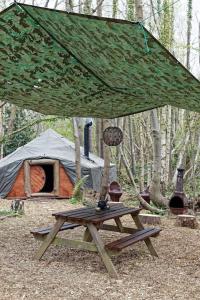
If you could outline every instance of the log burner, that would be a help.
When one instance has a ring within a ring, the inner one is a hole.
[[[176,188],[174,193],[173,194],[173,195],[169,201],[169,206],[170,210],[172,213],[177,215],[186,213],[188,209],[188,200],[183,190],[183,179],[184,169],[180,168],[177,169],[178,172],[177,177]]]

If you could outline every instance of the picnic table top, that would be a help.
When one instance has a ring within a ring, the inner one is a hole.
[[[122,205],[115,205],[110,207],[110,209],[103,210],[99,212],[97,212],[95,208],[85,208],[87,207],[77,209],[60,212],[55,213],[51,214],[57,218],[65,218],[66,221],[69,221],[73,223],[85,224],[89,223],[98,224],[108,220],[118,218],[125,215],[130,214],[136,215],[140,212],[141,208],[134,208],[136,207],[130,208],[126,207]]]

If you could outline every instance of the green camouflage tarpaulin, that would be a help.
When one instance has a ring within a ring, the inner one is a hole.
[[[144,27],[141,23],[134,23],[126,21],[94,17],[41,8],[16,3],[0,13],[0,100],[7,101],[22,107],[43,113],[64,116],[89,116],[105,118],[111,118],[136,113],[169,104],[178,107],[200,112],[200,82],[181,65]]]

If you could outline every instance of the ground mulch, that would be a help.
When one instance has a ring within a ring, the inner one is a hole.
[[[118,280],[110,279],[99,256],[95,254],[82,251],[77,251],[60,247],[51,246],[40,262],[31,259],[39,244],[30,233],[30,229],[55,223],[51,213],[59,211],[77,208],[79,205],[72,205],[66,200],[50,200],[48,201],[25,201],[25,214],[21,217],[6,218],[0,221],[0,300],[15,300],[28,299],[33,300],[70,299],[94,299],[141,300],[200,299],[200,229],[194,229],[175,227],[175,219],[164,217],[162,221],[162,231],[158,237],[152,240],[159,255],[159,259],[153,259],[149,254],[144,243],[138,243],[132,247],[127,248],[121,255],[112,259],[120,276]],[[71,237],[82,237],[83,231],[80,227],[60,234]],[[107,241],[112,240],[117,233],[102,232],[102,237]],[[9,208],[10,202],[6,200],[1,200],[0,209]],[[128,225],[132,224],[129,217],[125,217],[124,222]]]

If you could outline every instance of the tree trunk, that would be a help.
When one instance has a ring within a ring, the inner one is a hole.
[[[141,0],[135,0],[135,9],[136,21],[142,22],[143,20],[143,1]]]
[[[185,139],[184,137],[184,142],[181,148],[178,158],[176,168],[172,181],[172,182],[175,186],[177,175],[177,170],[179,167],[183,167],[184,169],[185,165],[185,160],[186,150],[188,146],[190,139],[190,134],[189,130],[186,134]]]
[[[134,21],[135,17],[134,16],[134,11],[135,9],[134,4],[134,0],[127,0],[127,20],[132,21]]]
[[[116,18],[118,9],[118,0],[113,0],[112,7],[112,18]]]
[[[14,124],[16,116],[16,109],[17,109],[15,105],[12,105],[11,108],[10,117],[8,123],[7,135],[8,133],[9,135],[12,134],[14,128]]]
[[[132,118],[130,115],[128,118],[129,135],[130,144],[131,160],[131,170],[134,176],[135,172],[135,155],[133,141],[133,131]]]
[[[100,156],[100,119],[97,118],[95,124],[96,122],[96,151],[98,156]]]
[[[164,179],[164,181],[166,184],[168,186],[171,180],[171,161],[172,143],[172,108],[173,107],[169,106],[167,108],[167,129],[166,146],[166,168],[164,174],[165,174]]]
[[[161,142],[160,131],[159,126],[157,112],[154,108],[151,112],[151,120],[152,130],[153,150],[153,175],[152,180],[149,191],[150,191],[150,198],[153,203],[158,206],[162,207],[167,205],[167,201],[161,194],[161,187],[160,183],[161,175]]]
[[[149,205],[141,196],[138,189],[136,184],[132,173],[131,170],[128,165],[127,159],[121,147],[120,146],[120,151],[123,163],[125,167],[130,180],[133,185],[134,188],[136,192],[136,196],[142,206],[143,207],[148,210],[152,212],[161,213],[162,215],[163,211]]]
[[[91,10],[92,0],[85,0],[83,8],[83,13],[86,14],[91,14]]]
[[[145,180],[145,166],[144,149],[144,133],[141,121],[140,123],[139,130],[140,146],[140,160],[139,158],[140,166],[140,176],[139,174],[140,180],[140,191],[143,191],[144,190]]]
[[[73,1],[71,0],[65,0],[65,10],[68,12],[72,12],[73,10]]]
[[[96,5],[97,5],[95,9],[93,11],[94,14],[96,11],[97,15],[98,16],[102,16],[102,5],[104,1],[105,0],[97,0]]]
[[[186,65],[189,71],[190,69],[190,55],[191,39],[192,23],[192,0],[188,0],[188,4],[187,19],[187,52],[186,61]]]
[[[3,127],[3,112],[4,106],[3,108],[3,103],[4,102],[0,101],[0,141],[1,139],[0,146],[0,159],[4,158],[3,157],[3,151],[4,153],[3,146],[4,130]]]
[[[104,143],[103,142],[104,150],[104,167],[102,181],[101,185],[100,198],[105,198],[108,190],[109,179],[110,165],[110,153],[109,146]],[[103,130],[105,130],[109,125],[109,120],[105,119],[104,119],[102,123],[103,123]]]

